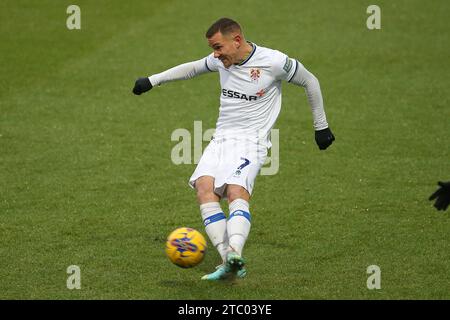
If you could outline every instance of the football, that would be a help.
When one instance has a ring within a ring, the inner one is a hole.
[[[207,246],[206,241],[202,234],[193,228],[183,227],[175,230],[168,236],[166,243],[166,253],[171,262],[180,267],[185,268],[190,268],[197,265],[203,261],[206,251]]]

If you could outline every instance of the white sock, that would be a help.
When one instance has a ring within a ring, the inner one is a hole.
[[[214,246],[218,251],[224,262],[226,261],[226,256],[229,250],[228,245],[227,229],[227,225],[226,218],[220,206],[219,202],[211,202],[200,205],[200,209],[205,229],[211,241]]]
[[[230,248],[236,251],[240,255],[242,255],[242,251],[246,241],[247,240],[251,225],[251,217],[249,211],[249,203],[242,199],[236,199],[229,204],[230,215],[227,222],[227,232],[229,236],[229,240],[228,240]]]

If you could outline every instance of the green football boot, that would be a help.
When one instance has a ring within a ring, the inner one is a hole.
[[[212,273],[204,275],[201,279],[204,280],[208,280],[212,281],[223,280],[227,278],[231,275],[230,270],[225,263],[216,267],[216,271]]]
[[[244,267],[241,268],[241,269],[236,272],[236,276],[239,278],[244,278],[246,276],[247,272],[246,268]]]
[[[212,273],[204,275],[201,279],[204,280],[214,281],[223,280],[231,280],[234,276],[238,278],[243,278],[246,276],[247,272],[245,268],[243,267],[240,269],[235,270],[233,274],[232,270],[225,264],[223,264],[216,267],[216,271]]]
[[[237,277],[242,278],[246,277],[247,272],[245,268],[245,260],[240,255],[233,251],[227,254],[227,259],[226,266],[228,271],[229,269],[229,272],[234,273]]]

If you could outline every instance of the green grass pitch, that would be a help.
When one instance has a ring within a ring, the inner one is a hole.
[[[86,1],[26,1],[2,0],[0,6],[0,299],[450,299],[450,212],[437,212],[427,198],[436,189],[437,180],[450,180],[450,82],[449,1],[387,0],[375,1],[381,8],[381,30],[369,30],[366,26],[368,1],[351,0],[206,2],[202,1]],[[320,152],[315,144],[311,113],[303,89],[283,83],[283,108],[276,125],[280,134],[280,169],[275,176],[258,176],[251,205],[253,225],[244,253],[248,263],[248,278],[235,284],[199,282],[202,275],[213,270],[219,259],[215,250],[209,250],[203,263],[186,271],[171,264],[164,254],[165,237],[176,227],[191,226],[205,234],[194,192],[186,184],[196,164],[174,165],[171,160],[171,133],[178,128],[187,128],[192,134],[194,121],[203,121],[203,129],[213,128],[218,114],[219,83],[217,74],[209,74],[187,81],[167,84],[138,97],[130,93],[136,79],[210,54],[204,34],[211,23],[225,15],[242,23],[247,38],[261,46],[275,48],[299,60],[320,79],[328,120],[337,140],[326,152]],[[67,6],[76,3],[81,9],[81,30],[67,30]],[[81,290],[66,288],[67,267],[74,264],[81,268]],[[366,285],[370,264],[381,268],[381,290],[369,290]]]

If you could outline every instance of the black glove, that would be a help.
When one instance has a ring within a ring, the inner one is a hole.
[[[438,184],[441,187],[429,197],[429,200],[433,200],[436,199],[434,206],[437,210],[441,210],[443,211],[447,209],[450,203],[450,181],[448,182],[443,182],[439,181]]]
[[[136,80],[135,85],[133,89],[133,93],[136,95],[139,95],[143,93],[148,91],[153,88],[153,87],[149,79],[147,77],[145,78],[138,78],[140,79]]]
[[[331,128],[328,128],[316,131],[315,132],[315,138],[317,145],[318,145],[320,150],[324,150],[331,145],[335,138],[333,134],[330,129]]]

